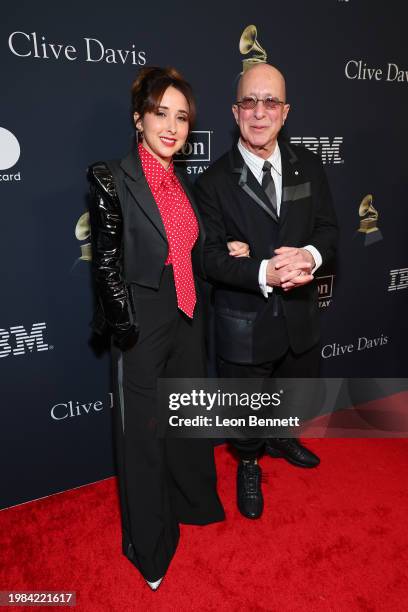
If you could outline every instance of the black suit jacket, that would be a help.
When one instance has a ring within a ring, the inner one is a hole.
[[[136,145],[128,155],[121,160],[94,163],[88,170],[88,177],[91,183],[91,193],[90,212],[92,243],[92,261],[96,286],[100,304],[100,308],[95,318],[97,331],[101,331],[106,322],[120,343],[120,338],[138,328],[138,317],[132,297],[133,286],[138,285],[154,289],[158,289],[168,252],[168,242],[160,213],[143,172]],[[199,237],[192,251],[193,267],[196,274],[203,274],[203,263],[204,229],[193,194],[184,171],[175,166],[175,172],[187,196],[196,215],[199,227]],[[112,177],[111,167],[114,173]]]
[[[325,262],[334,255],[337,238],[337,224],[328,183],[319,157],[304,148],[292,146],[284,142],[280,146],[282,161],[282,200],[279,220],[270,209],[265,193],[245,163],[236,146],[212,165],[196,183],[196,194],[206,233],[204,256],[205,270],[209,279],[215,283],[216,351],[224,359],[237,363],[259,363],[277,358],[290,346],[295,353],[302,353],[319,341],[319,320],[316,282],[286,292],[274,287],[273,298],[264,298],[259,288],[258,276],[261,260],[272,258],[275,249],[282,245],[300,247],[310,244],[317,248]],[[234,258],[229,255],[226,243],[231,238],[247,242],[250,247],[250,258]]]

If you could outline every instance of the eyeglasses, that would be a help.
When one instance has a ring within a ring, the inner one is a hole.
[[[249,97],[244,97],[236,102],[239,107],[245,110],[249,110],[255,108],[258,102],[262,102],[267,110],[277,110],[281,106],[282,106],[286,103],[277,99],[269,96],[263,99],[259,99],[254,96],[247,96]]]

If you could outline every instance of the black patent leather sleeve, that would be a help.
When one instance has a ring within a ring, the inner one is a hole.
[[[111,173],[103,162],[97,162],[88,169],[88,178],[91,186],[90,211],[90,216],[92,243],[92,263],[95,283],[98,296],[105,320],[113,334],[117,344],[122,348],[127,349],[137,341],[138,327],[135,321],[127,286],[122,276],[123,264],[123,221],[120,203]]]

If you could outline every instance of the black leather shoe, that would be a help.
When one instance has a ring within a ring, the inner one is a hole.
[[[251,519],[256,519],[260,517],[263,511],[263,497],[261,487],[261,476],[262,474],[260,466],[254,460],[244,461],[241,460],[238,465],[237,478],[237,499],[238,507],[242,515]]]
[[[265,453],[274,458],[284,458],[292,464],[301,467],[310,468],[318,466],[320,462],[320,458],[306,448],[297,440],[293,438],[272,438],[265,441]]]

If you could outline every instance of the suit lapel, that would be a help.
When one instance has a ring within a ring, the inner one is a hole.
[[[294,151],[287,142],[284,142],[279,143],[281,153],[282,167],[282,197],[280,213],[280,223],[281,227],[285,224],[290,206],[293,201],[297,199],[297,193],[302,184],[304,184],[304,178],[301,166],[297,157]]]
[[[267,198],[266,194],[244,161],[236,144],[230,152],[230,159],[232,172],[236,174],[238,178],[238,185],[251,199],[254,203],[262,208],[275,222],[280,223],[275,213],[270,207],[267,202]]]
[[[143,172],[139,156],[135,146],[126,157],[121,160],[121,167],[125,173],[125,182],[131,194],[137,203],[151,221],[166,242],[167,240],[165,229],[158,207],[154,199]]]

